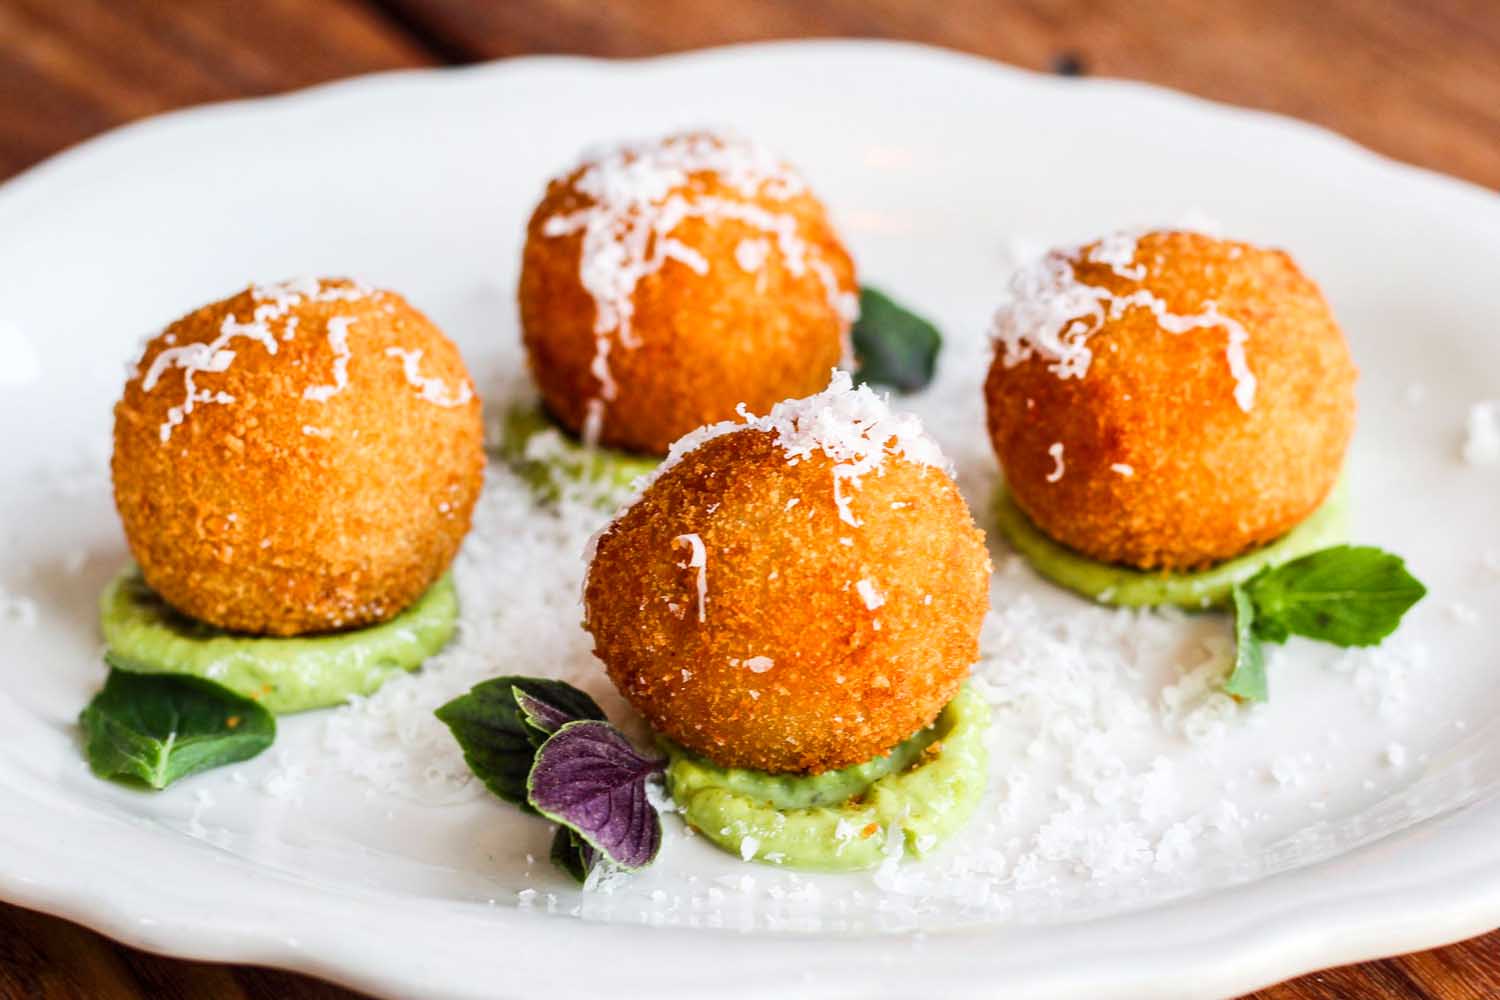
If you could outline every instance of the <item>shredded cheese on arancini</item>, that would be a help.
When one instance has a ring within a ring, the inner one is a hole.
[[[396,357],[401,360],[404,375],[408,383],[417,390],[420,398],[437,406],[447,408],[464,405],[472,399],[473,393],[467,381],[460,381],[458,388],[453,390],[442,379],[421,375],[420,364],[423,352],[420,348],[408,350],[389,346],[385,352],[387,356]]]
[[[239,337],[258,342],[269,356],[278,351],[277,334],[288,340],[295,334],[296,317],[289,316],[294,308],[304,302],[355,301],[379,293],[357,281],[341,284],[327,284],[316,278],[304,277],[278,283],[252,286],[250,292],[256,305],[249,321],[240,321],[232,314],[223,317],[218,336],[211,342],[169,346],[154,357],[141,382],[142,392],[151,393],[169,371],[183,371],[184,402],[169,408],[166,421],[160,425],[160,439],[164,443],[199,403],[229,404],[236,400],[228,393],[197,388],[195,379],[198,374],[224,372],[232,365],[237,353],[228,346]]]
[[[863,522],[851,511],[849,489],[858,489],[862,476],[878,470],[889,456],[951,473],[951,467],[936,442],[925,431],[918,416],[893,411],[886,400],[866,385],[855,387],[848,372],[835,369],[828,387],[814,396],[777,402],[766,416],[752,416],[741,405],[738,420],[725,421],[696,429],[675,442],[661,465],[637,485],[641,492],[686,455],[716,437],[748,430],[771,433],[791,464],[820,453],[836,462],[832,470],[834,499],[842,521],[857,528]]]
[[[1141,285],[1149,275],[1145,263],[1134,264],[1140,231],[1112,233],[1091,246],[1055,250],[1017,269],[1010,282],[1010,299],[996,311],[990,331],[1004,365],[1009,369],[1036,356],[1048,361],[1047,368],[1061,379],[1086,377],[1094,355],[1087,342],[1106,322],[1117,320],[1131,309],[1142,308],[1151,312],[1162,330],[1176,335],[1200,328],[1222,328],[1227,336],[1225,359],[1235,383],[1234,398],[1241,411],[1248,412],[1253,408],[1257,384],[1244,350],[1250,335],[1239,321],[1218,311],[1217,303],[1209,300],[1198,314],[1184,316],[1169,312],[1165,302],[1144,286],[1124,295],[1079,280],[1074,265],[1082,259],[1109,267],[1115,275]]]
[[[707,595],[706,568],[706,548],[700,536],[696,532],[676,536],[673,540],[673,544],[687,544],[690,548],[690,556],[687,562],[679,564],[682,568],[697,569],[696,579],[698,620],[701,624],[706,621]]]

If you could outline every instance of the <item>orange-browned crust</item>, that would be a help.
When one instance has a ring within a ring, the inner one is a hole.
[[[1318,289],[1284,252],[1182,232],[1157,232],[1140,237],[1134,262],[1148,269],[1143,282],[1132,281],[1081,253],[1073,258],[1078,280],[1124,296],[1145,286],[1175,315],[1198,315],[1210,304],[1245,327],[1245,358],[1256,379],[1253,407],[1246,413],[1235,401],[1236,382],[1226,358],[1227,332],[1221,325],[1167,333],[1147,308],[1133,307],[1087,339],[1093,358],[1084,378],[1059,378],[1039,355],[1008,368],[998,352],[985,386],[991,439],[1016,502],[1043,531],[1069,547],[1098,560],[1149,569],[1195,569],[1233,557],[1286,533],[1321,504],[1338,479],[1354,425],[1356,372],[1343,337]],[[1059,479],[1052,446],[1061,444],[1063,473]]]
[[[277,352],[242,336],[227,345],[235,354],[225,370],[194,374],[197,390],[224,395],[221,402],[200,402],[173,428],[168,411],[184,402],[183,370],[167,367],[149,392],[142,387],[159,353],[171,347],[215,341],[227,316],[250,323],[258,303],[249,290],[184,316],[149,343],[115,410],[113,473],[115,498],[131,551],[150,586],[179,611],[210,624],[245,633],[291,635],[359,626],[388,619],[418,598],[448,567],[468,529],[483,477],[481,409],[458,349],[428,320],[393,292],[378,292],[348,300],[300,303],[287,314],[297,320],[288,338],[276,323]],[[338,352],[328,336],[328,322],[347,317],[347,385],[321,402],[304,396],[309,387],[334,384]],[[417,351],[419,377],[439,380],[462,403],[443,406],[423,397],[392,350]],[[326,281],[321,288],[353,288],[349,282]]]
[[[833,498],[832,462],[819,452],[792,465],[769,432],[749,429],[709,440],[669,470],[601,537],[585,588],[587,627],[614,683],[658,732],[722,764],[775,772],[820,772],[869,760],[931,723],[959,687],[978,655],[978,634],[988,606],[989,560],[983,539],[953,481],[940,470],[891,457],[849,494],[859,528],[841,519]],[[676,538],[696,534],[704,546],[707,601],[701,623],[691,545]]]
[[[635,286],[632,331],[640,346],[626,346],[613,334],[607,363],[619,395],[607,404],[598,441],[627,450],[662,454],[675,439],[703,424],[732,418],[738,403],[762,413],[775,402],[816,392],[827,384],[829,371],[840,361],[848,323],[830,303],[827,290],[811,266],[795,275],[774,248],[758,269],[749,272],[737,262],[736,251],[743,240],[776,242],[764,231],[740,220],[688,217],[676,226],[672,237],[701,254],[708,267],[703,275],[674,257]],[[533,375],[549,411],[570,431],[581,433],[589,401],[601,396],[601,381],[591,369],[596,357],[596,304],[579,280],[582,233],[548,237],[542,230],[547,220],[593,204],[576,186],[581,170],[551,184],[529,223],[519,290],[523,335]],[[857,289],[852,261],[835,234],[818,199],[805,192],[784,199],[744,195],[710,173],[696,173],[676,192],[691,199],[724,198],[792,217],[811,258],[827,263],[842,293],[853,294]]]

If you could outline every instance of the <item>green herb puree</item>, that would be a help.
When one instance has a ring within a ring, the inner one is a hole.
[[[877,866],[886,855],[887,838],[893,831],[904,838],[904,850],[920,857],[930,852],[969,821],[984,792],[987,780],[987,756],[982,736],[989,723],[989,707],[966,686],[931,725],[898,746],[889,754],[849,768],[816,775],[777,775],[719,766],[670,743],[663,744],[670,758],[665,782],[686,821],[716,845],[745,859],[810,871],[833,872],[861,870]]]
[[[628,498],[635,480],[655,469],[661,459],[605,448],[590,448],[565,433],[537,406],[527,405],[510,408],[505,417],[498,454],[507,465],[528,483],[537,500],[552,503],[565,491],[584,487],[600,507],[610,510]]]
[[[1042,533],[1021,510],[1002,486],[998,488],[994,507],[996,521],[1002,536],[1041,576],[1098,602],[1120,606],[1174,605],[1189,609],[1228,607],[1231,590],[1268,566],[1274,566],[1348,540],[1349,505],[1347,486],[1341,481],[1320,508],[1280,539],[1241,556],[1197,572],[1151,572],[1098,562],[1071,550]]]
[[[136,568],[128,569],[111,582],[101,597],[101,625],[112,665],[134,673],[185,674],[205,678],[256,701],[274,713],[288,713],[340,704],[350,696],[372,693],[394,674],[415,669],[445,646],[456,629],[459,602],[450,576],[444,576],[413,605],[389,621],[353,631],[301,637],[258,637],[227,632],[184,616],[170,607],[146,585]]]

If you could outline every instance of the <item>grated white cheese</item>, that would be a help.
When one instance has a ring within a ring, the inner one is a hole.
[[[38,603],[32,598],[18,594],[11,594],[0,588],[0,622],[10,622],[24,628],[34,627],[39,619]]]
[[[1468,412],[1465,437],[1462,449],[1462,456],[1467,463],[1474,466],[1500,464],[1500,399],[1473,403]]]
[[[913,414],[893,412],[887,401],[865,385],[855,387],[848,372],[834,369],[828,388],[816,395],[776,403],[765,417],[752,416],[741,405],[738,419],[708,425],[687,434],[672,445],[664,462],[637,483],[637,496],[685,456],[708,441],[728,434],[751,430],[771,433],[791,464],[819,452],[836,462],[832,472],[833,498],[841,520],[857,528],[863,522],[853,513],[847,487],[858,489],[863,476],[880,469],[889,455],[912,463],[937,468],[951,475],[952,469],[935,441],[924,431],[920,419]]]
[[[403,373],[408,383],[419,392],[420,398],[439,407],[450,408],[465,405],[473,398],[473,392],[467,380],[461,381],[455,390],[440,378],[421,375],[420,364],[423,353],[422,349],[405,350],[397,347],[387,347],[386,356],[396,357],[401,360]]]
[[[694,532],[676,536],[673,540],[673,544],[687,544],[690,548],[690,557],[688,562],[678,564],[683,568],[697,569],[696,579],[698,622],[706,622],[707,594],[706,569],[706,548],[700,536]]]
[[[283,800],[300,801],[309,771],[304,763],[292,759],[284,753],[279,753],[276,762],[276,768],[264,778],[261,784],[262,791],[271,798]]]
[[[856,589],[866,608],[872,612],[885,604],[885,599],[870,579],[866,578],[858,581],[856,585]]]
[[[743,239],[736,245],[735,254],[736,261],[742,270],[750,273],[759,272],[764,265],[771,250],[771,245],[766,239]]]
[[[1477,625],[1481,619],[1479,612],[1472,606],[1460,601],[1452,601],[1447,606],[1448,614],[1456,623],[1467,626]]]
[[[11,386],[21,386],[40,381],[43,371],[39,354],[26,335],[20,329],[0,319],[0,356],[6,360],[0,367],[0,385]],[[129,376],[134,378],[134,370]]]
[[[1045,478],[1047,482],[1052,483],[1060,481],[1063,477],[1065,472],[1064,455],[1064,445],[1060,442],[1055,442],[1048,448],[1048,453],[1054,462],[1054,468]]]
[[[1185,316],[1169,312],[1165,302],[1144,285],[1150,275],[1145,263],[1132,264],[1137,255],[1137,242],[1145,230],[1119,232],[1106,236],[1091,247],[1074,247],[1055,250],[1017,269],[1010,280],[1008,301],[995,312],[990,331],[1007,369],[1038,355],[1048,362],[1047,368],[1061,379],[1086,377],[1094,355],[1087,342],[1108,321],[1116,321],[1132,309],[1150,310],[1162,330],[1178,335],[1195,329],[1218,327],[1226,332],[1225,361],[1235,382],[1234,397],[1239,408],[1248,413],[1253,407],[1257,383],[1244,350],[1249,337],[1241,322],[1220,313],[1216,302],[1207,301],[1199,313]],[[1117,276],[1142,286],[1127,294],[1118,294],[1103,286],[1085,284],[1078,279],[1074,266],[1086,254],[1088,261],[1108,265]]]
[[[1129,478],[1134,476],[1134,469],[1131,465],[1123,463],[1115,463],[1110,466],[1110,470],[1124,477]]]
[[[240,321],[232,314],[223,317],[218,335],[210,342],[167,346],[156,354],[141,380],[141,390],[151,393],[169,371],[182,371],[183,402],[169,408],[167,419],[160,425],[159,433],[162,443],[169,441],[174,428],[182,423],[198,404],[232,404],[236,400],[228,393],[197,388],[196,375],[228,371],[237,354],[228,346],[237,339],[244,338],[259,344],[269,356],[278,353],[277,324],[281,326],[284,339],[292,339],[296,318],[289,315],[292,309],[305,302],[357,301],[380,293],[357,281],[336,284],[306,277],[275,284],[251,286],[250,293],[255,306],[248,321]],[[330,325],[330,342],[334,335]]]
[[[333,380],[331,384],[306,387],[303,398],[323,403],[347,387],[348,381],[347,371],[350,354],[348,339],[349,326],[354,322],[352,317],[340,316],[330,318],[327,324],[327,339],[334,353]]]
[[[762,655],[758,655],[747,658],[742,664],[753,673],[765,673],[774,667],[774,660],[770,657]]]

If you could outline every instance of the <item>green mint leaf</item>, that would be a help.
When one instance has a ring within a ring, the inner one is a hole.
[[[448,727],[459,744],[467,764],[491,792],[527,812],[535,812],[527,801],[526,786],[537,744],[533,742],[536,730],[527,724],[515,697],[515,688],[530,679],[519,677],[502,677],[476,685],[466,694],[453,699],[436,710],[435,716]]]
[[[1268,694],[1263,645],[1255,630],[1255,608],[1243,585],[1235,585],[1232,591],[1235,640],[1235,666],[1223,686],[1226,692],[1243,701],[1266,701]]]
[[[263,706],[210,681],[188,675],[131,673],[106,659],[112,668],[104,686],[79,716],[86,740],[86,752],[91,770],[99,777],[138,781],[159,790],[188,775],[254,757],[273,743],[276,729],[274,718]]]
[[[913,392],[924,388],[932,379],[941,342],[940,333],[933,324],[902,307],[878,290],[866,286],[860,292],[860,315],[852,330],[852,340],[858,364],[857,380],[891,387],[901,392]]]
[[[551,847],[550,858],[554,865],[569,875],[581,884],[585,882],[589,874],[599,857],[599,853],[572,829],[566,826],[559,826],[554,836]]]
[[[536,752],[554,730],[569,721],[605,718],[603,711],[589,695],[561,681],[518,676],[504,676],[477,684],[469,692],[439,707],[434,715],[449,728],[462,749],[466,763],[492,793],[530,813],[536,812],[527,800],[527,782]]]
[[[1426,594],[1425,587],[1406,570],[1403,559],[1374,547],[1345,545],[1324,549],[1273,568],[1263,570],[1244,585],[1255,611],[1255,632],[1261,639],[1280,642],[1291,633],[1344,646],[1375,646],[1397,628],[1404,613]]]

